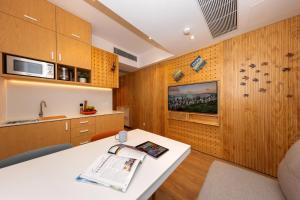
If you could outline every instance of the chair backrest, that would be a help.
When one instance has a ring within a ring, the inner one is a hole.
[[[285,196],[288,200],[299,200],[300,198],[300,140],[298,140],[288,151],[283,159],[280,164],[278,170],[278,180],[281,188]]]
[[[97,135],[92,136],[91,141],[92,142],[108,137],[113,136],[119,133],[119,130],[114,130],[112,131],[108,131],[95,134]]]
[[[26,161],[43,156],[57,152],[71,148],[73,146],[70,144],[61,144],[57,145],[49,146],[47,147],[29,151],[19,154],[16,155],[3,160],[0,160],[0,168],[3,168],[12,165],[20,163]]]

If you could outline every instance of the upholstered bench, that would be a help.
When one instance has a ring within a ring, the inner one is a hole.
[[[300,200],[300,140],[292,146],[286,154],[279,166],[278,173],[278,179],[274,179],[248,170],[225,163],[226,162],[215,161],[211,166],[203,186],[198,196],[198,200],[286,200]]]

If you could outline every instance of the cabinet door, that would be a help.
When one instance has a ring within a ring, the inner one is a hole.
[[[70,143],[70,124],[69,120],[61,120],[63,121],[48,122],[32,124],[15,126],[0,128],[0,160],[17,154],[36,149],[52,145]]]
[[[124,128],[124,114],[122,113],[118,114],[114,114],[108,115],[97,116],[96,121],[96,132],[98,133],[106,131],[115,131],[123,130]]]
[[[0,11],[30,22],[51,30],[55,31],[55,6],[52,4],[45,0],[0,0]]]
[[[57,34],[57,53],[58,57],[57,59],[58,63],[87,69],[91,69],[91,47],[90,45],[74,39],[65,36],[60,34]]]
[[[87,22],[72,14],[58,7],[56,7],[56,12],[57,28],[57,32],[64,35],[72,38],[86,43],[91,44],[91,25]]]
[[[33,24],[12,16],[4,14],[0,12],[0,27],[1,25],[0,34],[0,51],[3,52],[31,58],[53,62],[57,61],[56,60],[56,36],[55,32],[43,28]]]

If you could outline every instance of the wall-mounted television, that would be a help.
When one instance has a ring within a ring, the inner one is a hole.
[[[218,114],[218,84],[217,80],[212,82],[206,82],[186,85],[170,86],[168,89],[168,110],[171,111],[188,112],[197,113],[214,114]]]

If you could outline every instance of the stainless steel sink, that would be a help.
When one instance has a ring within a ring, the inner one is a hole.
[[[32,119],[28,120],[21,120],[9,121],[3,123],[5,124],[13,124],[24,123],[37,122],[40,120],[36,119]]]

